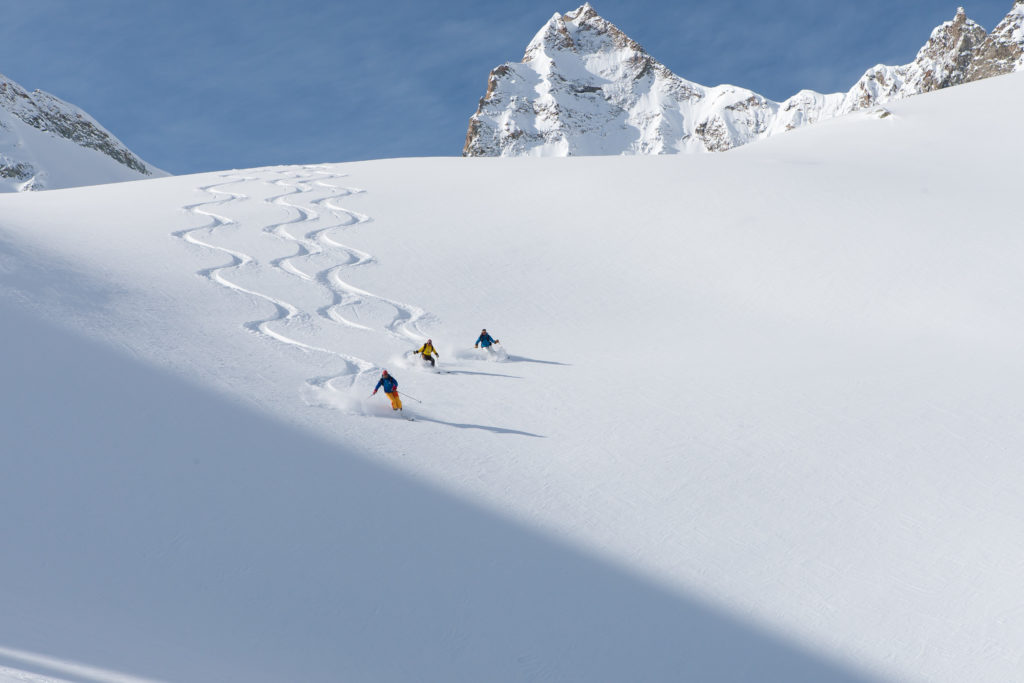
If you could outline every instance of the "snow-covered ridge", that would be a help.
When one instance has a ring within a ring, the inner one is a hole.
[[[968,18],[963,7],[958,9],[953,19],[935,28],[926,44],[921,48],[914,62],[901,66],[878,65],[869,70],[847,94],[841,113],[848,112],[919,94],[1016,71],[1024,65],[1024,0],[1017,0],[1012,10],[989,35],[982,26]]]
[[[83,110],[50,94],[37,90],[31,93],[17,83],[0,74],[0,191],[40,190],[130,180],[167,174],[147,164]]]
[[[491,72],[486,93],[470,121],[463,156],[556,156],[723,151],[794,128],[914,95],[1020,69],[1024,63],[1024,0],[1017,0],[1012,10],[990,35],[959,7],[953,19],[936,28],[911,65],[872,67],[847,93],[821,94],[807,89],[778,104],[750,90],[730,85],[706,87],[677,76],[611,23],[599,16],[589,3],[563,15],[555,14],[528,44],[522,62],[502,64]]]

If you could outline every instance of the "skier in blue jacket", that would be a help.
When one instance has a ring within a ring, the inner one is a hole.
[[[397,389],[398,385],[397,380],[390,375],[386,369],[383,369],[381,377],[376,386],[373,392],[374,396],[379,389],[383,388],[386,394],[390,399],[392,404],[393,410],[397,411],[402,410],[402,403]]]
[[[486,329],[484,328],[481,333],[476,342],[474,348],[482,348],[486,349],[492,345],[499,343],[499,340],[494,339],[488,334]]]

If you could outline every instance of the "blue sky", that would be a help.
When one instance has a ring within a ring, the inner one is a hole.
[[[28,89],[43,89],[85,109],[147,161],[175,174],[286,163],[314,163],[412,156],[459,156],[469,120],[484,92],[489,71],[504,61],[519,61],[527,43],[552,14],[576,8],[577,1],[468,2],[461,0],[329,1],[294,3],[271,0],[37,0],[4,3],[0,28],[0,71]],[[824,92],[847,91],[866,69],[877,63],[902,64],[912,60],[934,26],[953,17],[957,0],[718,0],[659,2],[652,0],[594,0],[591,5],[677,74],[707,86],[731,82],[780,101],[804,87]],[[1012,0],[962,0],[969,16],[990,31],[1011,8]]]

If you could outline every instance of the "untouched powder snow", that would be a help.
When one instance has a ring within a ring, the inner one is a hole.
[[[1024,241],[1016,195],[1024,146],[1013,112],[1024,103],[1024,74],[1011,74],[894,103],[889,116],[854,114],[719,156],[500,159],[414,159],[253,169],[0,197],[0,301],[4,323],[0,538],[0,679],[251,681],[423,680],[1008,681],[1022,669],[1024,537],[1024,422],[1018,393],[1024,381]],[[373,386],[385,366],[398,378],[412,422],[396,417]],[[430,337],[440,351],[441,375],[418,366],[405,354]],[[472,345],[483,326],[500,340],[507,359],[490,359]]]

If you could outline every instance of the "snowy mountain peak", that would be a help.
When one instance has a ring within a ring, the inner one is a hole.
[[[962,83],[968,80],[968,71],[975,52],[984,41],[987,36],[985,29],[967,17],[962,6],[951,21],[946,22],[935,28],[926,44],[922,47],[909,71],[911,80],[920,79],[919,88],[923,91],[929,91]]]
[[[0,74],[0,191],[36,190],[123,181],[165,174],[147,164],[83,110],[48,93],[38,90],[30,93],[16,82]]]
[[[565,21],[580,29],[586,29],[597,35],[607,36],[615,47],[627,47],[639,51],[643,51],[641,47],[610,22],[601,17],[588,2],[562,16]]]
[[[744,143],[765,131],[773,104],[751,91],[724,85],[712,90],[678,77],[613,24],[600,16],[593,7],[586,3],[575,10],[551,18],[528,45],[521,63],[507,63],[491,71],[486,93],[470,123],[464,154],[468,156],[631,154],[727,149]]]
[[[839,97],[803,92],[781,105],[747,89],[726,85],[709,88],[677,76],[612,23],[601,17],[589,3],[572,11],[554,15],[529,42],[521,63],[505,63],[491,72],[486,93],[470,122],[463,154],[467,156],[650,154],[726,150],[762,137],[821,119],[823,111],[834,112],[839,106]]]
[[[543,55],[550,59],[556,58],[559,52],[568,51],[578,56],[607,54],[620,50],[629,50],[649,58],[641,46],[631,39],[613,24],[602,18],[590,4],[586,3],[574,10],[561,15],[555,14],[528,45],[523,58],[524,63],[537,59]]]
[[[1013,9],[991,34],[968,17],[963,7],[957,9],[952,19],[935,28],[913,63],[901,66],[878,65],[868,70],[848,92],[827,95],[805,90],[779,104],[744,88],[728,85],[709,88],[678,77],[587,3],[568,13],[553,15],[528,45],[521,63],[506,63],[490,72],[487,91],[470,121],[463,156],[658,154],[724,150],[842,114],[867,109],[898,99],[1024,68],[1024,0],[1016,0]]]
[[[593,18],[601,19],[600,18],[595,10],[588,1],[575,10],[565,14],[566,18],[575,22],[581,22]]]
[[[524,53],[523,62],[526,63],[543,56],[546,51],[571,48],[572,41],[561,15],[556,13],[542,28],[528,45]]]

